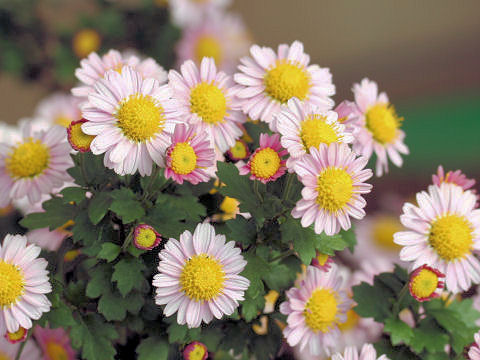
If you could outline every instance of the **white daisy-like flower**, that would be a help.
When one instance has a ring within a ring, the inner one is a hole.
[[[51,292],[51,286],[49,282],[46,259],[38,258],[41,250],[38,246],[31,244],[27,246],[27,237],[19,235],[7,235],[0,246],[0,334],[4,334],[7,331],[12,333],[18,331],[20,326],[29,330],[32,326],[32,320],[38,320],[44,312],[49,312],[51,304],[45,295]]]
[[[156,288],[155,302],[159,305],[166,305],[164,309],[165,316],[170,316],[177,311],[177,323],[186,324],[191,328],[200,326],[202,322],[209,323],[214,317],[220,319],[224,314],[231,315],[239,305],[239,301],[244,300],[244,293],[248,288],[250,283],[248,279],[239,275],[246,265],[239,248],[234,247],[235,243],[232,241],[225,243],[225,235],[215,235],[215,230],[211,224],[198,224],[193,235],[189,231],[185,231],[180,237],[180,241],[171,238],[160,253],[159,273],[153,278],[153,284]]]
[[[94,90],[88,97],[88,101],[82,109],[83,117],[88,121],[82,125],[82,129],[85,134],[96,136],[90,145],[91,152],[96,155],[105,153],[104,162],[107,167],[114,169],[119,175],[133,174],[138,170],[141,176],[151,175],[153,162],[163,166],[164,151],[168,146],[175,124],[179,121],[176,101],[172,97],[172,92],[166,84],[162,86],[154,79],[150,78],[144,79],[141,74],[131,67],[125,66],[118,72],[114,70],[108,71],[102,79],[95,83]]]
[[[203,58],[199,69],[192,60],[186,61],[181,67],[181,74],[174,70],[169,72],[169,83],[179,104],[181,111],[186,113],[185,121],[197,127],[198,132],[206,131],[218,149],[223,153],[235,145],[236,140],[243,135],[241,124],[245,122],[246,118],[234,98],[236,89],[230,77],[223,72],[218,72],[213,58]]]
[[[241,63],[238,67],[241,72],[234,75],[234,79],[242,87],[237,93],[238,98],[242,100],[242,109],[252,119],[259,119],[270,124],[271,130],[276,131],[274,118],[278,114],[291,98],[295,97],[305,103],[317,106],[321,112],[332,109],[334,102],[330,97],[335,94],[335,87],[332,83],[332,76],[328,68],[321,68],[317,65],[310,65],[310,56],[304,53],[303,44],[296,40],[291,46],[284,44],[278,46],[277,54],[271,48],[254,45],[250,48],[251,57],[245,57],[241,59]]]
[[[41,101],[37,106],[35,112],[35,118],[39,118],[39,121],[45,121],[47,126],[51,126],[53,124],[59,125],[65,128],[69,126],[72,121],[76,121],[81,119],[80,100],[72,95],[60,93],[54,93]]]
[[[359,353],[356,347],[348,347],[343,354],[337,353],[332,356],[332,360],[390,360],[386,355],[382,355],[377,358],[377,353],[375,349],[372,344],[364,344],[360,352]]]
[[[196,0],[168,0],[172,21],[175,24],[181,27],[196,25],[200,24],[205,18],[207,14],[216,11],[225,9],[230,4],[232,0],[204,0],[200,1]]]
[[[475,209],[476,195],[470,191],[463,191],[461,187],[454,184],[444,183],[440,187],[433,185],[429,186],[428,192],[422,191],[416,195],[418,206],[406,202],[403,208],[403,215],[399,218],[408,231],[399,232],[394,235],[394,242],[404,247],[400,253],[400,260],[411,262],[411,271],[425,264],[438,270],[446,276],[445,280],[448,290],[454,293],[468,290],[472,283],[476,284],[480,283],[480,262],[473,253],[480,250],[480,209]]]

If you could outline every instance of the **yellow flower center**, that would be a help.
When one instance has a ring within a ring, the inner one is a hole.
[[[89,149],[91,144],[91,143],[95,137],[95,136],[85,134],[82,130],[81,125],[82,127],[82,123],[76,123],[70,127],[70,142],[75,146],[78,148],[83,149]]]
[[[329,255],[320,253],[320,254],[317,255],[316,258],[320,266],[324,266],[327,261],[328,261],[329,257]]]
[[[140,228],[135,240],[137,244],[143,247],[148,248],[153,246],[157,238],[156,234],[152,229],[148,228]]]
[[[213,58],[217,66],[221,64],[222,56],[222,49],[218,39],[212,36],[203,36],[198,39],[194,52],[198,63],[205,57],[209,57]]]
[[[263,179],[267,179],[274,175],[279,169],[281,165],[281,160],[277,152],[271,148],[267,147],[257,152],[253,157],[251,161],[251,172],[255,177]]]
[[[100,46],[101,40],[99,34],[95,30],[91,29],[83,29],[77,33],[74,37],[73,42],[73,49],[76,55],[81,58],[85,57],[92,52],[98,50]]]
[[[402,230],[401,224],[398,219],[392,216],[383,216],[377,219],[376,219],[373,225],[373,239],[378,246],[390,250],[396,250],[401,247],[393,242],[393,237],[395,233]]]
[[[204,358],[206,351],[206,350],[203,346],[199,344],[195,344],[194,347],[194,348],[189,354],[189,360],[201,360]]]
[[[27,332],[28,331],[24,328],[20,326],[18,330],[17,331],[12,333],[8,332],[7,332],[6,336],[8,339],[8,340],[16,342],[24,338]]]
[[[301,123],[300,136],[307,153],[309,153],[309,149],[312,147],[318,148],[321,143],[324,143],[328,145],[339,140],[336,132],[332,125],[326,123],[326,117],[319,115],[313,115],[306,120]]]
[[[351,198],[353,193],[353,181],[350,175],[345,170],[331,166],[323,170],[319,175],[317,181],[317,189],[318,195],[316,201],[321,208],[333,213],[345,207],[345,206]]]
[[[123,101],[120,106],[116,115],[118,122],[118,126],[126,137],[131,140],[137,142],[144,142],[150,139],[157,133],[163,131],[165,120],[163,113],[163,109],[157,101],[148,95],[137,94],[131,96]]]
[[[72,121],[72,119],[64,115],[59,115],[61,116],[56,117],[54,123],[63,127],[68,128],[68,127]]]
[[[349,309],[347,313],[347,318],[346,322],[338,324],[340,331],[345,332],[353,329],[358,325],[360,318],[358,314],[352,309]]]
[[[171,167],[176,174],[186,175],[192,172],[196,167],[197,161],[197,157],[195,152],[193,148],[189,143],[185,142],[181,142],[176,144],[170,155],[171,157]]]
[[[432,223],[429,236],[429,242],[441,258],[447,261],[450,261],[463,258],[471,252],[473,243],[472,226],[468,220],[465,217],[454,214],[450,214],[438,218]]]
[[[223,122],[225,117],[227,114],[227,101],[225,96],[221,89],[216,85],[203,82],[197,85],[191,92],[190,99],[191,111],[201,117],[203,121],[209,124],[217,124]]]
[[[33,178],[43,173],[48,167],[50,156],[49,150],[40,140],[36,140],[30,137],[26,142],[22,143],[15,148],[13,150],[5,160],[6,168],[13,178]]]
[[[23,273],[14,265],[8,263],[0,259],[0,309],[15,304],[16,300],[23,294],[25,285]]]
[[[303,313],[305,320],[307,326],[315,333],[319,331],[326,333],[336,321],[336,316],[338,311],[336,295],[335,292],[329,289],[318,289],[313,291],[311,296],[307,302]]]
[[[238,206],[239,204],[238,200],[234,198],[226,196],[220,205],[220,210],[224,212],[225,214],[236,215],[239,210]]]
[[[67,352],[63,346],[59,344],[54,341],[49,341],[46,345],[46,354],[49,360],[68,360],[69,358]]]
[[[422,269],[412,280],[411,289],[412,293],[416,296],[420,298],[427,298],[431,296],[438,287],[438,276],[432,271],[428,269]]]
[[[180,282],[182,289],[189,298],[198,301],[208,301],[216,297],[222,293],[224,287],[225,273],[222,266],[219,261],[206,254],[199,254],[201,255],[196,255],[189,259],[184,266],[182,273],[180,277]]]
[[[230,147],[230,152],[235,159],[242,159],[246,158],[248,153],[245,144],[241,141],[237,140],[235,144],[231,149]]]
[[[366,113],[366,127],[372,134],[374,140],[382,144],[392,143],[396,139],[398,131],[401,125],[403,118],[397,116],[394,107],[388,104],[379,103],[369,108]]]
[[[268,95],[275,100],[282,103],[286,103],[291,97],[296,97],[301,100],[306,99],[310,86],[310,76],[304,67],[298,64],[294,64],[283,61],[277,61],[276,65],[267,72],[264,78],[265,90]]]

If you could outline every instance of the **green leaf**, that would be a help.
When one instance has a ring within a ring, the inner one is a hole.
[[[111,210],[115,213],[122,219],[123,223],[130,223],[134,221],[139,219],[145,215],[145,211],[141,203],[131,189],[123,187],[115,190],[111,193],[111,197],[114,199],[110,206],[110,210]]]
[[[291,287],[291,285],[295,280],[297,276],[297,273],[301,271],[300,267],[301,263],[299,259],[294,256],[290,256],[282,261],[282,263],[275,264],[271,264],[270,267],[271,270],[263,275],[263,279],[267,285],[269,289],[272,289],[281,292],[286,289]],[[292,272],[292,268],[294,269]]]
[[[106,260],[107,262],[111,262],[117,258],[121,251],[121,247],[118,245],[108,242],[107,243],[103,243],[100,251],[97,256],[98,258]]]
[[[58,197],[56,197],[44,202],[42,206],[45,211],[40,213],[32,213],[24,217],[20,222],[22,226],[31,230],[41,228],[48,228],[52,230],[59,228],[69,221],[75,218],[77,212],[77,208],[70,204],[64,204],[62,198]]]
[[[110,291],[105,291],[101,297],[98,303],[98,311],[104,316],[107,321],[120,321],[126,318],[126,308],[124,303],[121,298]]]
[[[138,360],[167,360],[169,351],[169,346],[167,342],[163,338],[155,337],[149,337],[141,342],[139,346],[137,347],[136,352],[138,355]]]
[[[53,308],[45,315],[48,319],[50,326],[54,328],[61,327],[69,327],[77,325],[77,321],[74,319],[73,315],[72,310],[65,305],[65,303],[61,303],[55,308]]]
[[[88,215],[91,222],[96,226],[102,220],[107,213],[112,202],[112,199],[109,194],[105,192],[101,192],[96,194],[91,200],[88,206]]]
[[[86,197],[86,190],[82,188],[78,187],[68,187],[63,189],[60,193],[61,195],[62,193],[62,199],[65,204],[70,202],[79,203],[85,199]]]
[[[353,255],[354,251],[357,241],[354,229],[354,225],[352,223],[352,227],[348,230],[342,230],[340,231],[340,235],[343,239],[347,245],[348,248]]]
[[[242,273],[243,276],[250,280],[250,285],[246,293],[253,298],[255,298],[260,295],[264,293],[264,286],[261,278],[263,274],[264,274],[270,270],[269,265],[263,259],[256,255],[249,253],[245,253],[244,257],[247,262],[246,266]]]
[[[238,216],[234,219],[226,221],[226,225],[230,231],[228,238],[235,241],[247,246],[256,242],[256,234],[257,236],[255,221],[253,218],[247,220],[242,216]]]
[[[119,290],[124,298],[132,289],[136,288],[140,288],[144,281],[144,277],[143,272],[145,270],[145,266],[141,260],[133,258],[125,258],[118,262],[114,267],[114,272],[112,276],[112,281],[117,282],[117,286]]]
[[[424,319],[419,323],[415,329],[413,329],[414,335],[410,344],[412,348],[415,352],[420,353],[425,349],[429,352],[435,353],[436,352],[442,352],[445,346],[449,340],[448,335],[443,332],[441,328],[437,325],[433,319]]]
[[[181,344],[183,344],[185,341],[187,334],[188,327],[185,325],[180,325],[175,321],[174,320],[169,326],[167,330],[168,334],[169,343],[172,343],[177,342]]]
[[[106,291],[110,292],[111,286],[112,269],[111,269],[110,265],[105,264],[101,264],[89,270],[90,280],[86,288],[86,295],[90,298],[94,299],[100,297]]]
[[[390,318],[385,321],[384,332],[390,334],[392,345],[398,345],[402,343],[409,344],[414,334],[412,328],[405,323],[401,320],[397,318]]]
[[[379,322],[383,322],[386,318],[390,317],[391,311],[391,302],[390,298],[394,298],[394,293],[387,287],[376,279],[375,278],[374,287],[364,282],[352,288],[354,294],[353,298],[357,304],[355,310],[361,317],[371,317]]]
[[[96,241],[98,237],[98,231],[97,227],[93,225],[89,219],[88,215],[86,211],[81,211],[74,219],[75,224],[72,229],[73,235],[74,233],[73,239],[74,243],[83,242],[83,246],[89,246],[93,245]]]
[[[247,292],[245,299],[242,303],[242,315],[246,322],[250,322],[257,317],[259,312],[263,311],[265,304],[265,300],[264,296],[260,296],[260,295],[253,299]]]

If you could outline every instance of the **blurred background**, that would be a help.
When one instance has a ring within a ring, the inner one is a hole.
[[[331,69],[337,89],[336,102],[352,98],[351,85],[365,77],[376,80],[381,90],[386,91],[399,114],[405,118],[406,142],[411,151],[402,169],[392,168],[388,176],[376,181],[378,191],[392,188],[411,193],[425,187],[439,164],[450,170],[461,168],[471,177],[480,178],[480,26],[480,2],[476,0],[450,1],[446,0],[398,1],[364,0],[360,1],[286,0],[236,0],[230,10],[241,14],[253,42],[272,47],[297,40],[302,41],[313,62]],[[154,58],[167,69],[175,66],[174,44],[182,37],[182,29],[168,21],[168,0],[120,0],[114,1],[92,0],[77,1],[69,0],[0,0],[0,121],[15,123],[22,117],[31,116],[38,101],[54,90],[68,91],[75,82],[73,73],[83,55],[78,36],[86,29],[94,30],[99,38],[91,40],[101,54],[112,47],[123,49],[135,49]]]

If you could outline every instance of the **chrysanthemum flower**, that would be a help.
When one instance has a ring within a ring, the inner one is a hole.
[[[87,58],[80,61],[80,68],[76,69],[75,74],[82,85],[72,89],[72,95],[79,97],[86,98],[90,92],[94,91],[94,85],[98,80],[102,79],[107,71],[113,70],[121,73],[123,66],[128,66],[132,67],[141,74],[144,79],[148,78],[152,78],[156,80],[161,84],[165,83],[167,79],[167,73],[162,67],[151,58],[147,58],[143,60],[134,55],[123,55],[116,50],[111,49],[101,57],[95,52],[91,53]]]
[[[377,353],[373,345],[369,344],[364,344],[359,354],[357,348],[353,347],[349,347],[345,350],[344,354],[337,353],[332,356],[332,360],[386,360],[390,359],[384,354],[377,358]]]
[[[94,155],[105,153],[104,161],[106,166],[114,169],[119,175],[133,174],[138,170],[141,176],[151,175],[153,162],[163,165],[164,150],[168,146],[175,123],[179,122],[176,102],[171,98],[172,94],[170,88],[166,85],[161,86],[157,81],[151,78],[143,79],[140,73],[129,67],[123,67],[120,73],[111,69],[106,73],[104,79],[100,79],[94,86],[94,91],[88,97],[88,101],[82,109],[84,118],[89,120],[81,126],[84,133],[96,136],[89,147]]]
[[[403,119],[397,115],[393,105],[390,104],[387,95],[383,92],[378,95],[378,88],[376,82],[364,78],[360,84],[354,84],[353,89],[355,101],[362,115],[360,119],[360,127],[358,132],[355,137],[354,147],[354,151],[368,158],[370,158],[374,150],[377,157],[376,164],[376,175],[381,177],[384,172],[388,172],[388,157],[396,166],[401,167],[403,162],[400,154],[408,154],[409,150],[403,141],[406,134],[400,129]]]
[[[15,332],[9,332],[7,331],[4,336],[7,341],[12,344],[14,344],[25,341],[27,337],[28,333],[28,330],[20,326],[18,330]]]
[[[35,326],[33,332],[36,340],[44,354],[44,360],[55,360],[59,359],[66,360],[76,360],[76,355],[71,345],[70,339],[66,331],[62,328],[51,329],[47,328],[43,328],[39,326]]]
[[[346,312],[350,309],[352,302],[341,288],[342,278],[338,275],[336,265],[331,268],[327,273],[309,265],[305,279],[301,283],[299,288],[294,287],[286,292],[287,300],[280,305],[281,314],[288,315],[287,326],[283,332],[290,346],[300,345],[300,351],[308,345],[311,355],[319,355],[324,351],[328,353],[335,345],[336,340],[340,335],[338,324],[345,322],[347,318]]]
[[[475,209],[476,196],[470,191],[464,191],[459,186],[444,183],[440,187],[433,185],[428,187],[428,193],[424,191],[417,194],[416,198],[419,206],[408,203],[403,206],[403,214],[400,219],[402,223],[409,231],[398,232],[394,236],[395,243],[403,246],[400,255],[401,260],[412,262],[411,268],[414,269],[425,264],[437,269],[446,276],[446,283],[448,290],[454,293],[469,289],[472,283],[480,283],[480,262],[472,253],[480,249],[480,209]]]
[[[183,184],[184,180],[188,181],[193,184],[197,184],[201,182],[209,182],[210,176],[205,170],[215,165],[215,151],[206,132],[199,131],[199,129],[193,126],[188,127],[183,124],[178,124],[175,128],[174,132],[171,138],[171,144],[166,151],[165,168],[165,178],[172,178],[176,183]]]
[[[286,171],[285,160],[281,158],[287,154],[287,151],[282,148],[278,134],[269,135],[267,134],[261,134],[259,141],[260,145],[251,156],[247,164],[243,166],[239,169],[240,175],[250,174],[250,179],[260,181],[265,184],[270,181],[274,181],[283,175]]]
[[[82,58],[88,55],[92,52],[98,51],[100,47],[101,43],[101,39],[99,34],[96,30],[88,28],[84,28],[86,29],[82,29],[75,34],[72,40],[72,47],[75,54],[80,58]]]
[[[250,152],[248,146],[245,141],[240,139],[236,141],[234,146],[233,146],[227,151],[227,155],[232,161],[236,161],[243,160],[249,157],[250,156]]]
[[[231,0],[204,0],[200,1],[192,0],[167,0],[170,8],[170,12],[173,23],[181,27],[197,25],[204,21],[206,14],[225,9],[231,2]]]
[[[158,305],[166,305],[164,309],[165,316],[170,316],[177,311],[177,322],[182,325],[186,323],[190,328],[199,327],[202,322],[209,323],[214,317],[220,319],[224,314],[231,315],[239,305],[238,301],[244,300],[244,293],[248,288],[250,283],[248,279],[239,275],[244,269],[246,262],[242,257],[240,249],[235,247],[233,241],[225,243],[225,235],[216,235],[213,226],[206,224],[198,224],[193,235],[189,231],[185,231],[180,237],[180,241],[171,238],[160,253],[159,273],[153,278],[153,285],[157,288],[155,300]]]
[[[49,251],[57,251],[62,244],[64,239],[72,235],[70,229],[74,223],[74,222],[70,220],[59,228],[52,230],[48,228],[44,228],[36,229],[29,231],[26,235],[29,242]]]
[[[199,69],[191,59],[181,66],[181,74],[174,70],[169,71],[169,84],[183,111],[187,113],[186,120],[189,124],[198,126],[197,132],[201,133],[205,131],[210,135],[211,139],[222,153],[227,151],[231,147],[235,145],[235,140],[242,136],[241,124],[245,121],[245,117],[234,100],[235,91],[233,82],[229,76],[222,72],[217,72],[214,60],[210,58],[203,58]]]
[[[161,241],[161,236],[152,226],[145,224],[141,224],[135,227],[133,238],[133,242],[135,246],[139,249],[146,250],[150,250],[158,246]]]
[[[11,200],[17,200],[26,197],[31,204],[37,203],[41,198],[42,194],[49,194],[53,189],[58,188],[71,179],[66,170],[74,165],[70,157],[70,147],[66,140],[65,129],[59,126],[53,126],[47,131],[33,132],[30,123],[26,123],[22,130],[22,141],[8,145],[4,143],[0,144],[0,186],[2,190],[0,194],[0,207],[8,205]]]
[[[208,357],[208,350],[206,346],[202,343],[197,341],[194,341],[186,346],[183,351],[183,356],[184,360],[206,360]]]
[[[236,94],[242,101],[243,111],[253,119],[259,119],[270,124],[271,129],[275,131],[274,117],[278,114],[291,98],[295,97],[305,103],[317,106],[320,111],[326,111],[331,109],[335,102],[329,97],[335,95],[335,87],[332,83],[332,77],[328,68],[321,68],[317,65],[309,65],[310,57],[304,53],[303,44],[296,40],[291,46],[284,44],[280,44],[276,53],[270,48],[253,45],[250,49],[251,57],[245,57],[240,60],[242,64],[238,67],[241,72],[234,75],[234,79],[243,88]]]
[[[302,227],[307,227],[315,222],[314,230],[318,235],[323,231],[328,235],[333,235],[339,232],[341,228],[347,231],[351,226],[350,216],[357,219],[362,219],[365,215],[364,209],[366,202],[360,195],[369,193],[372,186],[364,182],[372,176],[372,171],[364,168],[369,160],[364,157],[357,157],[346,144],[333,143],[328,146],[321,143],[319,148],[311,148],[310,153],[305,155],[295,163],[295,170],[304,186],[302,193],[302,199],[298,201],[292,212],[293,218],[301,218]]]
[[[76,121],[71,122],[67,129],[67,135],[68,141],[72,148],[77,151],[82,152],[86,152],[90,151],[90,146],[95,136],[85,134],[82,129],[82,124],[88,121],[84,119],[81,119]]]
[[[439,186],[443,183],[449,183],[454,184],[460,187],[464,190],[468,190],[472,188],[476,183],[475,179],[470,179],[466,177],[467,176],[460,171],[462,170],[449,171],[445,174],[443,167],[440,165],[437,170],[437,174],[432,175],[432,180],[433,184]],[[476,190],[471,190],[474,191]]]
[[[40,248],[32,244],[27,246],[27,237],[18,235],[7,235],[0,248],[0,334],[4,334],[7,331],[12,333],[18,331],[20,326],[29,330],[32,326],[32,319],[36,320],[40,318],[43,312],[49,312],[51,304],[44,294],[51,292],[51,286],[48,278],[47,261],[41,258],[37,258],[40,253]]]
[[[42,100],[37,106],[35,112],[35,117],[42,121],[44,121],[46,126],[48,127],[54,124],[67,128],[71,122],[81,119],[80,100],[68,94],[59,93],[55,93]]]
[[[14,344],[9,343],[3,336],[0,336],[0,359],[5,360],[15,360],[17,353],[19,349],[23,344],[20,343]],[[28,340],[25,345],[19,360],[38,360],[43,358],[38,348],[33,340]]]
[[[317,251],[316,256],[312,259],[311,266],[313,266],[323,271],[328,272],[331,267],[333,263],[333,259],[329,255],[321,253]]]
[[[292,168],[295,160],[310,152],[311,147],[318,148],[320,144],[343,143],[350,143],[354,140],[352,134],[346,130],[345,125],[338,122],[338,114],[334,111],[321,112],[317,107],[302,103],[299,99],[293,98],[287,102],[287,107],[276,117],[276,127],[281,136],[282,147],[286,148],[291,156],[288,161],[288,167]]]
[[[474,336],[474,342],[470,347],[468,351],[468,357],[466,357],[470,360],[480,360],[480,332],[477,332]]]
[[[338,122],[345,125],[347,131],[355,134],[359,126],[359,122],[362,114],[355,103],[350,101],[345,100],[338,104],[333,111],[337,112],[338,118]]]
[[[440,279],[446,276],[436,269],[426,265],[422,265],[422,266],[416,269],[411,273],[409,283],[409,290],[411,295],[419,302],[428,301],[441,295],[435,291],[443,288],[444,284]]]

